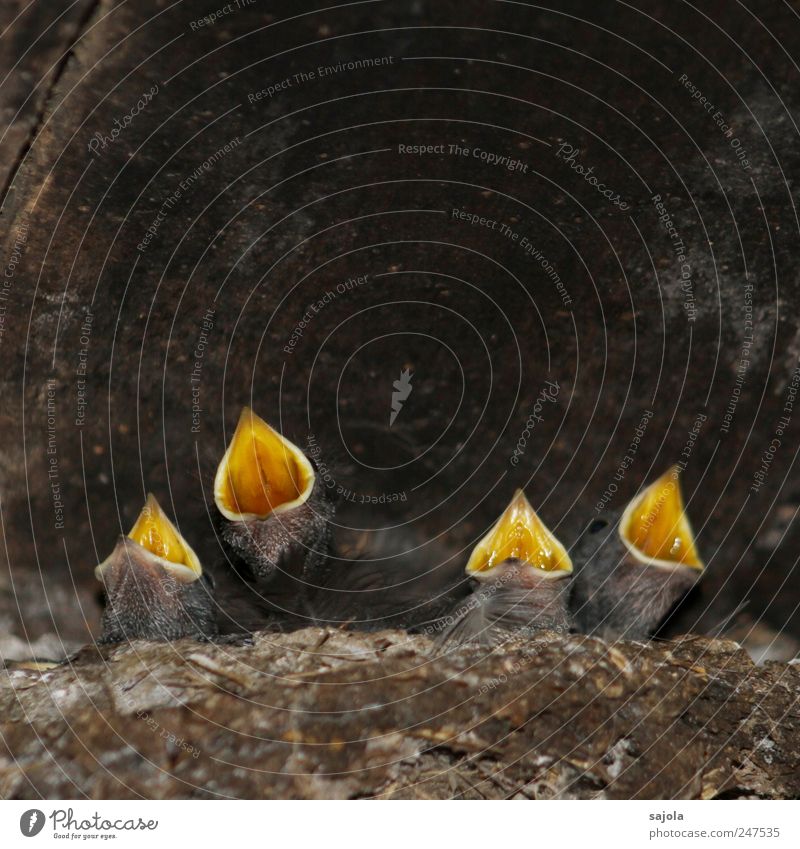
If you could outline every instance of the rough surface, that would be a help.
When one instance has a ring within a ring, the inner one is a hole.
[[[4,0],[0,14],[0,129],[0,201],[4,198],[18,167],[25,157],[47,115],[48,101],[70,55],[75,41],[86,27],[97,4],[97,0],[49,0],[45,3],[22,0]]]
[[[69,666],[43,672],[9,669],[0,677],[0,797],[44,797],[495,798],[790,798],[800,796],[800,665],[770,663],[757,669],[736,643],[693,638],[666,643],[605,643],[596,639],[548,634],[489,655],[468,647],[440,657],[429,640],[391,631],[367,635],[309,629],[286,635],[258,634],[252,645],[222,646],[183,641],[167,646],[139,642],[98,653],[87,648]]]

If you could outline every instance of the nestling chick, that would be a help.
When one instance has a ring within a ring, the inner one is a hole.
[[[95,569],[96,577],[103,582],[106,596],[106,606],[103,617],[101,642],[108,643],[137,639],[169,641],[187,636],[210,637],[216,632],[215,609],[209,577],[205,575],[196,554],[163,512],[151,493],[133,528],[127,537],[121,537],[112,554]]]
[[[698,555],[693,533],[684,508],[676,466],[634,497],[621,514],[611,514],[608,520],[598,518],[588,526],[577,543],[574,553],[576,567],[575,586],[571,606],[574,619],[582,632],[610,639],[620,638],[641,640],[649,638],[658,628],[675,605],[695,585],[705,567]]]
[[[497,645],[514,635],[544,629],[568,632],[570,625],[567,604],[572,563],[566,550],[540,519],[521,490],[517,490],[509,505],[496,523],[474,549],[466,567],[466,573],[475,580],[472,593],[456,605],[442,622],[445,642],[479,641],[488,645]]]
[[[246,406],[242,412],[231,442],[217,469],[214,485],[215,504],[223,518],[221,534],[224,541],[247,565],[260,583],[268,582],[278,570],[303,580],[326,560],[330,541],[330,524],[334,510],[311,461],[299,448],[275,430]]]
[[[452,552],[438,540],[427,540],[420,534],[407,526],[373,531],[360,531],[349,540],[338,539],[334,544],[335,552],[323,569],[319,571],[313,591],[309,595],[309,610],[314,621],[319,625],[365,630],[395,628],[426,632],[436,630],[432,627],[466,592],[463,574]]]

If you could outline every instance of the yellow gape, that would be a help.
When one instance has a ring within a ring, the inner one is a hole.
[[[521,490],[517,490],[509,505],[491,530],[476,546],[471,555],[466,568],[467,573],[477,577],[486,574],[506,560],[513,558],[526,563],[547,577],[562,577],[572,572],[572,563],[565,549],[540,519]]]
[[[673,467],[633,499],[627,507],[620,522],[620,534],[625,544],[640,561],[668,564],[681,564],[701,571],[704,565],[698,554],[693,533],[685,511],[678,476],[678,467]]]
[[[250,516],[261,518],[302,504],[308,497],[314,485],[314,470],[303,452],[271,427],[246,406],[242,411],[237,427],[227,451],[217,470],[214,490],[217,506],[228,519],[237,520]]]
[[[148,493],[146,503],[129,534],[128,537],[154,555],[167,561],[187,567],[199,575],[203,572],[199,560],[193,551],[164,513],[154,496]]]

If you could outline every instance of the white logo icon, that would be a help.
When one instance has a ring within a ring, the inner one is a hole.
[[[406,400],[409,396],[412,390],[411,379],[413,375],[407,367],[401,373],[399,379],[393,382],[394,392],[392,393],[391,410],[389,421],[390,428],[393,425]]]

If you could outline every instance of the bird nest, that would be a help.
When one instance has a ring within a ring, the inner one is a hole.
[[[671,642],[607,642],[595,638],[546,632],[487,651],[473,645],[444,651],[428,638],[397,631],[362,633],[311,627],[288,634],[258,633],[252,638],[228,643],[144,642],[83,650],[64,665],[10,664],[1,677],[0,797],[194,798],[239,797],[294,798],[788,798],[800,794],[800,664],[767,663],[759,668],[735,642],[688,636]]]

